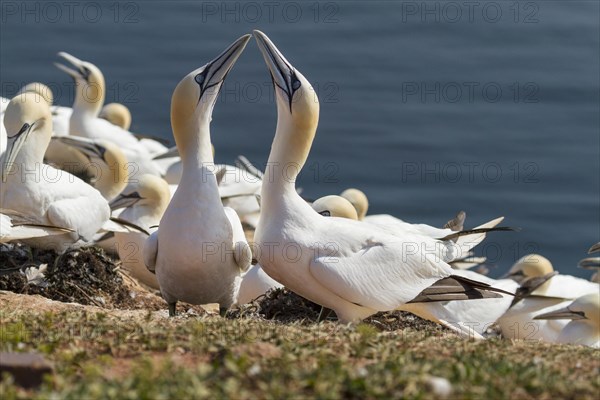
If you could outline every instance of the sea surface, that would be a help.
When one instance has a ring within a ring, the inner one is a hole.
[[[107,102],[117,101],[129,106],[133,115],[132,131],[172,140],[169,117],[171,91],[183,76],[208,62],[239,36],[257,28],[268,34],[292,64],[310,80],[320,95],[320,124],[310,155],[298,184],[309,198],[338,193],[349,187],[361,188],[370,197],[370,213],[388,213],[406,220],[441,226],[460,210],[466,210],[469,228],[498,216],[506,216],[504,225],[520,227],[521,232],[492,234],[479,252],[489,258],[492,277],[500,275],[519,257],[532,251],[546,255],[561,272],[587,277],[591,274],[575,266],[592,244],[600,240],[600,60],[599,1],[488,1],[466,2],[416,1],[312,1],[304,2],[160,1],[86,2],[2,1],[0,36],[0,93],[10,98],[21,85],[37,80],[52,86],[58,104],[70,105],[74,97],[71,79],[52,65],[61,50],[97,64],[107,80]],[[268,72],[255,43],[251,42],[229,75],[214,112],[211,130],[217,162],[230,163],[241,153],[259,166],[265,166],[275,128],[276,111]]]

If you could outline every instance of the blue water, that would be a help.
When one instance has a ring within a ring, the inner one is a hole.
[[[73,97],[70,79],[52,65],[58,51],[66,51],[101,67],[108,84],[107,102],[120,101],[132,109],[134,131],[172,139],[169,118],[170,96],[177,82],[190,71],[208,62],[238,36],[258,28],[268,34],[287,57],[316,86],[322,103],[319,129],[306,167],[298,183],[308,198],[337,193],[348,187],[359,187],[369,195],[372,213],[389,213],[410,221],[441,225],[461,209],[467,211],[469,227],[503,214],[506,225],[522,227],[522,232],[494,234],[480,250],[496,266],[491,275],[498,276],[517,258],[533,250],[547,256],[560,271],[586,277],[590,274],[575,267],[590,245],[600,240],[600,206],[599,1],[480,2],[471,10],[462,2],[394,2],[390,1],[308,2],[221,2],[163,1],[79,3],[70,7],[67,2],[1,2],[0,77],[2,96],[11,97],[20,85],[36,80],[52,85],[59,104],[69,105]],[[260,166],[266,162],[277,118],[268,73],[255,44],[251,42],[230,75],[214,113],[212,132],[219,162],[230,162],[241,153]]]

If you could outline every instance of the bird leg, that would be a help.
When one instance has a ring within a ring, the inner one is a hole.
[[[325,320],[329,317],[333,310],[325,307],[322,307],[318,317],[317,322],[321,322]]]

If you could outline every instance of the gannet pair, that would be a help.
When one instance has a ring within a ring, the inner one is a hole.
[[[54,64],[72,77],[76,83],[76,93],[69,125],[69,131],[71,135],[87,137],[93,139],[103,139],[111,141],[120,146],[131,165],[135,168],[138,175],[149,173],[160,176],[161,172],[156,164],[152,162],[151,153],[132,133],[103,119],[98,117],[104,103],[105,95],[105,83],[103,74],[94,64],[80,60],[70,54],[62,52],[58,54],[71,64],[75,69],[70,68],[58,63]]]
[[[550,261],[541,255],[531,254],[523,257],[516,262],[506,275],[520,283],[520,288],[516,291],[516,296],[511,307],[498,321],[503,336],[510,339],[541,340],[548,342],[556,342],[560,333],[568,322],[567,320],[539,320],[535,319],[538,315],[563,308],[579,297],[588,294],[600,292],[600,285],[582,279],[567,275],[559,274],[554,269]]]
[[[225,78],[244,49],[251,35],[245,35],[236,41],[214,60],[189,74],[180,81],[173,93],[171,105],[171,120],[173,132],[183,166],[182,178],[176,191],[160,222],[159,229],[146,240],[143,253],[145,263],[149,269],[155,271],[163,298],[167,301],[170,315],[174,315],[176,302],[180,300],[195,304],[218,303],[223,310],[235,303],[239,288],[242,273],[250,267],[252,256],[239,219],[233,210],[222,206],[214,170],[214,163],[211,149],[210,124],[212,111]]]
[[[269,158],[270,167],[265,173],[261,193],[262,213],[255,234],[255,242],[260,250],[256,256],[266,273],[289,289],[314,302],[334,310],[341,322],[357,322],[379,311],[393,310],[409,302],[463,299],[473,297],[498,296],[490,286],[453,275],[453,269],[444,261],[448,257],[439,241],[425,237],[419,238],[419,243],[425,243],[430,250],[426,252],[419,248],[412,252],[407,251],[406,245],[415,239],[409,235],[403,238],[385,233],[364,222],[318,215],[295,191],[295,179],[306,160],[317,128],[319,112],[318,97],[305,77],[290,64],[270,40],[261,31],[255,31],[255,37],[271,75],[275,90],[278,115],[277,127]]]
[[[2,184],[0,190],[0,208],[15,210],[38,224],[69,229],[73,232],[23,241],[33,246],[41,248],[52,248],[58,251],[63,251],[79,240],[88,241],[110,217],[110,210],[107,202],[98,191],[76,177],[64,171],[58,170],[43,163],[44,155],[52,134],[52,120],[48,104],[44,101],[37,101],[34,93],[24,93],[13,98],[8,105],[4,118],[4,122],[8,137],[7,149],[2,161]]]

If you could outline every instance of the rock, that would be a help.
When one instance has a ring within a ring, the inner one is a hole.
[[[446,378],[431,376],[426,379],[427,385],[436,397],[446,398],[450,396],[452,392],[452,385]]]
[[[2,352],[0,355],[0,375],[6,373],[12,376],[15,384],[24,388],[37,388],[43,383],[44,375],[52,373],[52,365],[44,359],[41,355],[32,353],[8,353]]]

